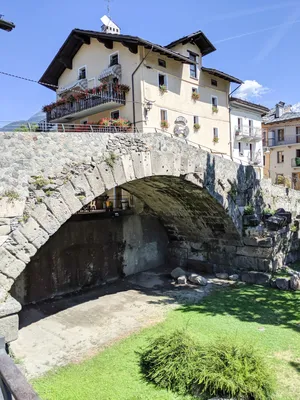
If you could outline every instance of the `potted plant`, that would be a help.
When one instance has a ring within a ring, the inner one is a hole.
[[[271,217],[274,213],[274,211],[273,211],[269,208],[265,208],[263,211],[262,218],[263,222],[264,222]]]
[[[200,94],[198,92],[194,91],[193,93],[192,91],[192,100],[197,101],[200,99]]]
[[[212,106],[212,112],[214,113],[218,113],[218,107],[216,106]]]
[[[277,178],[277,184],[280,185],[284,185],[285,181],[285,180],[284,176],[280,175],[278,175]]]
[[[219,142],[219,138],[215,136],[213,139],[214,144],[218,143]]]
[[[195,123],[194,126],[193,125],[195,131],[198,131],[200,128],[200,124],[199,123]]]
[[[167,122],[169,121],[163,120],[161,122],[161,128],[164,129],[168,129],[169,127],[169,123]]]
[[[161,94],[163,94],[167,92],[167,86],[165,85],[160,85],[159,87]]]
[[[109,118],[101,118],[98,123],[101,127],[102,126],[107,127],[111,125],[110,120]]]

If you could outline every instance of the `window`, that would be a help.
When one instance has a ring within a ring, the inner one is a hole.
[[[168,84],[167,86],[167,76],[164,74],[159,73],[158,76],[158,83],[159,87],[164,86],[167,88]]]
[[[296,149],[296,157],[299,158],[300,156],[300,149]]]
[[[113,53],[115,54],[110,55],[110,66],[113,66],[119,64],[119,54],[117,53]]]
[[[218,128],[213,128],[213,139],[218,139]]]
[[[212,101],[212,105],[213,107],[217,107],[218,105],[218,98],[216,96],[212,96],[211,101]]]
[[[296,127],[296,143],[300,143],[300,127]]]
[[[111,112],[111,119],[119,119],[120,117],[120,113],[118,109],[117,111],[115,111]]]
[[[161,67],[166,68],[166,61],[162,59],[158,59],[158,65]]]
[[[284,129],[278,129],[277,133],[278,141],[278,142],[283,141],[284,141]]]
[[[250,134],[253,133],[253,120],[249,120],[249,132]]]
[[[240,142],[238,142],[239,155],[242,156],[243,156],[243,154],[242,143]]]
[[[81,79],[86,79],[86,68],[85,66],[78,69],[78,77],[79,81]]]
[[[238,118],[238,130],[242,130],[243,123],[242,118]]]
[[[217,87],[218,85],[218,84],[217,80],[213,79],[211,79],[211,85]]]
[[[195,124],[199,124],[199,116],[195,116],[193,117],[194,123]]]
[[[267,165],[266,164],[266,158],[264,154],[263,159],[263,166]]]
[[[160,111],[160,115],[161,121],[166,121],[168,120],[167,111],[168,110],[161,109]]]
[[[198,93],[198,88],[194,87],[192,89],[192,93]],[[299,133],[300,133],[300,132],[299,131]]]
[[[284,161],[284,152],[282,151],[278,151],[277,154],[277,163],[283,163]]]
[[[198,55],[194,53],[190,52],[189,53],[189,58],[190,60],[195,62],[195,64],[190,64],[190,77],[195,78],[197,78],[197,65]]]

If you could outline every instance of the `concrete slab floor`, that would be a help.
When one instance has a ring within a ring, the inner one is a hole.
[[[25,307],[20,314],[20,330],[18,339],[11,343],[11,350],[16,359],[21,360],[20,367],[29,379],[40,376],[55,367],[65,365],[72,362],[78,362],[84,358],[89,357],[118,340],[149,325],[154,324],[164,319],[166,312],[182,303],[197,302],[211,291],[214,285],[225,285],[229,284],[212,278],[206,287],[192,286],[176,286],[170,277],[170,268],[163,267],[158,269],[143,272],[92,290],[31,306]]]

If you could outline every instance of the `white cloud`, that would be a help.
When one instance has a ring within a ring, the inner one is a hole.
[[[244,84],[241,85],[241,86],[234,95],[244,100],[248,100],[261,97],[265,94],[269,92],[269,89],[258,83],[257,81],[253,80],[245,80]]]
[[[300,102],[299,102],[295,104],[294,104],[291,109],[293,112],[300,112]]]

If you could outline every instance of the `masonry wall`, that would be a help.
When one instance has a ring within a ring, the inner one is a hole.
[[[128,215],[115,218],[105,214],[93,220],[87,219],[79,220],[73,219],[80,216],[74,217],[63,225],[59,230],[36,254],[14,284],[11,293],[22,305],[50,298],[59,295],[69,293],[85,288],[101,285],[121,277],[159,266],[165,263],[168,240],[166,233],[157,218],[150,216]]]

